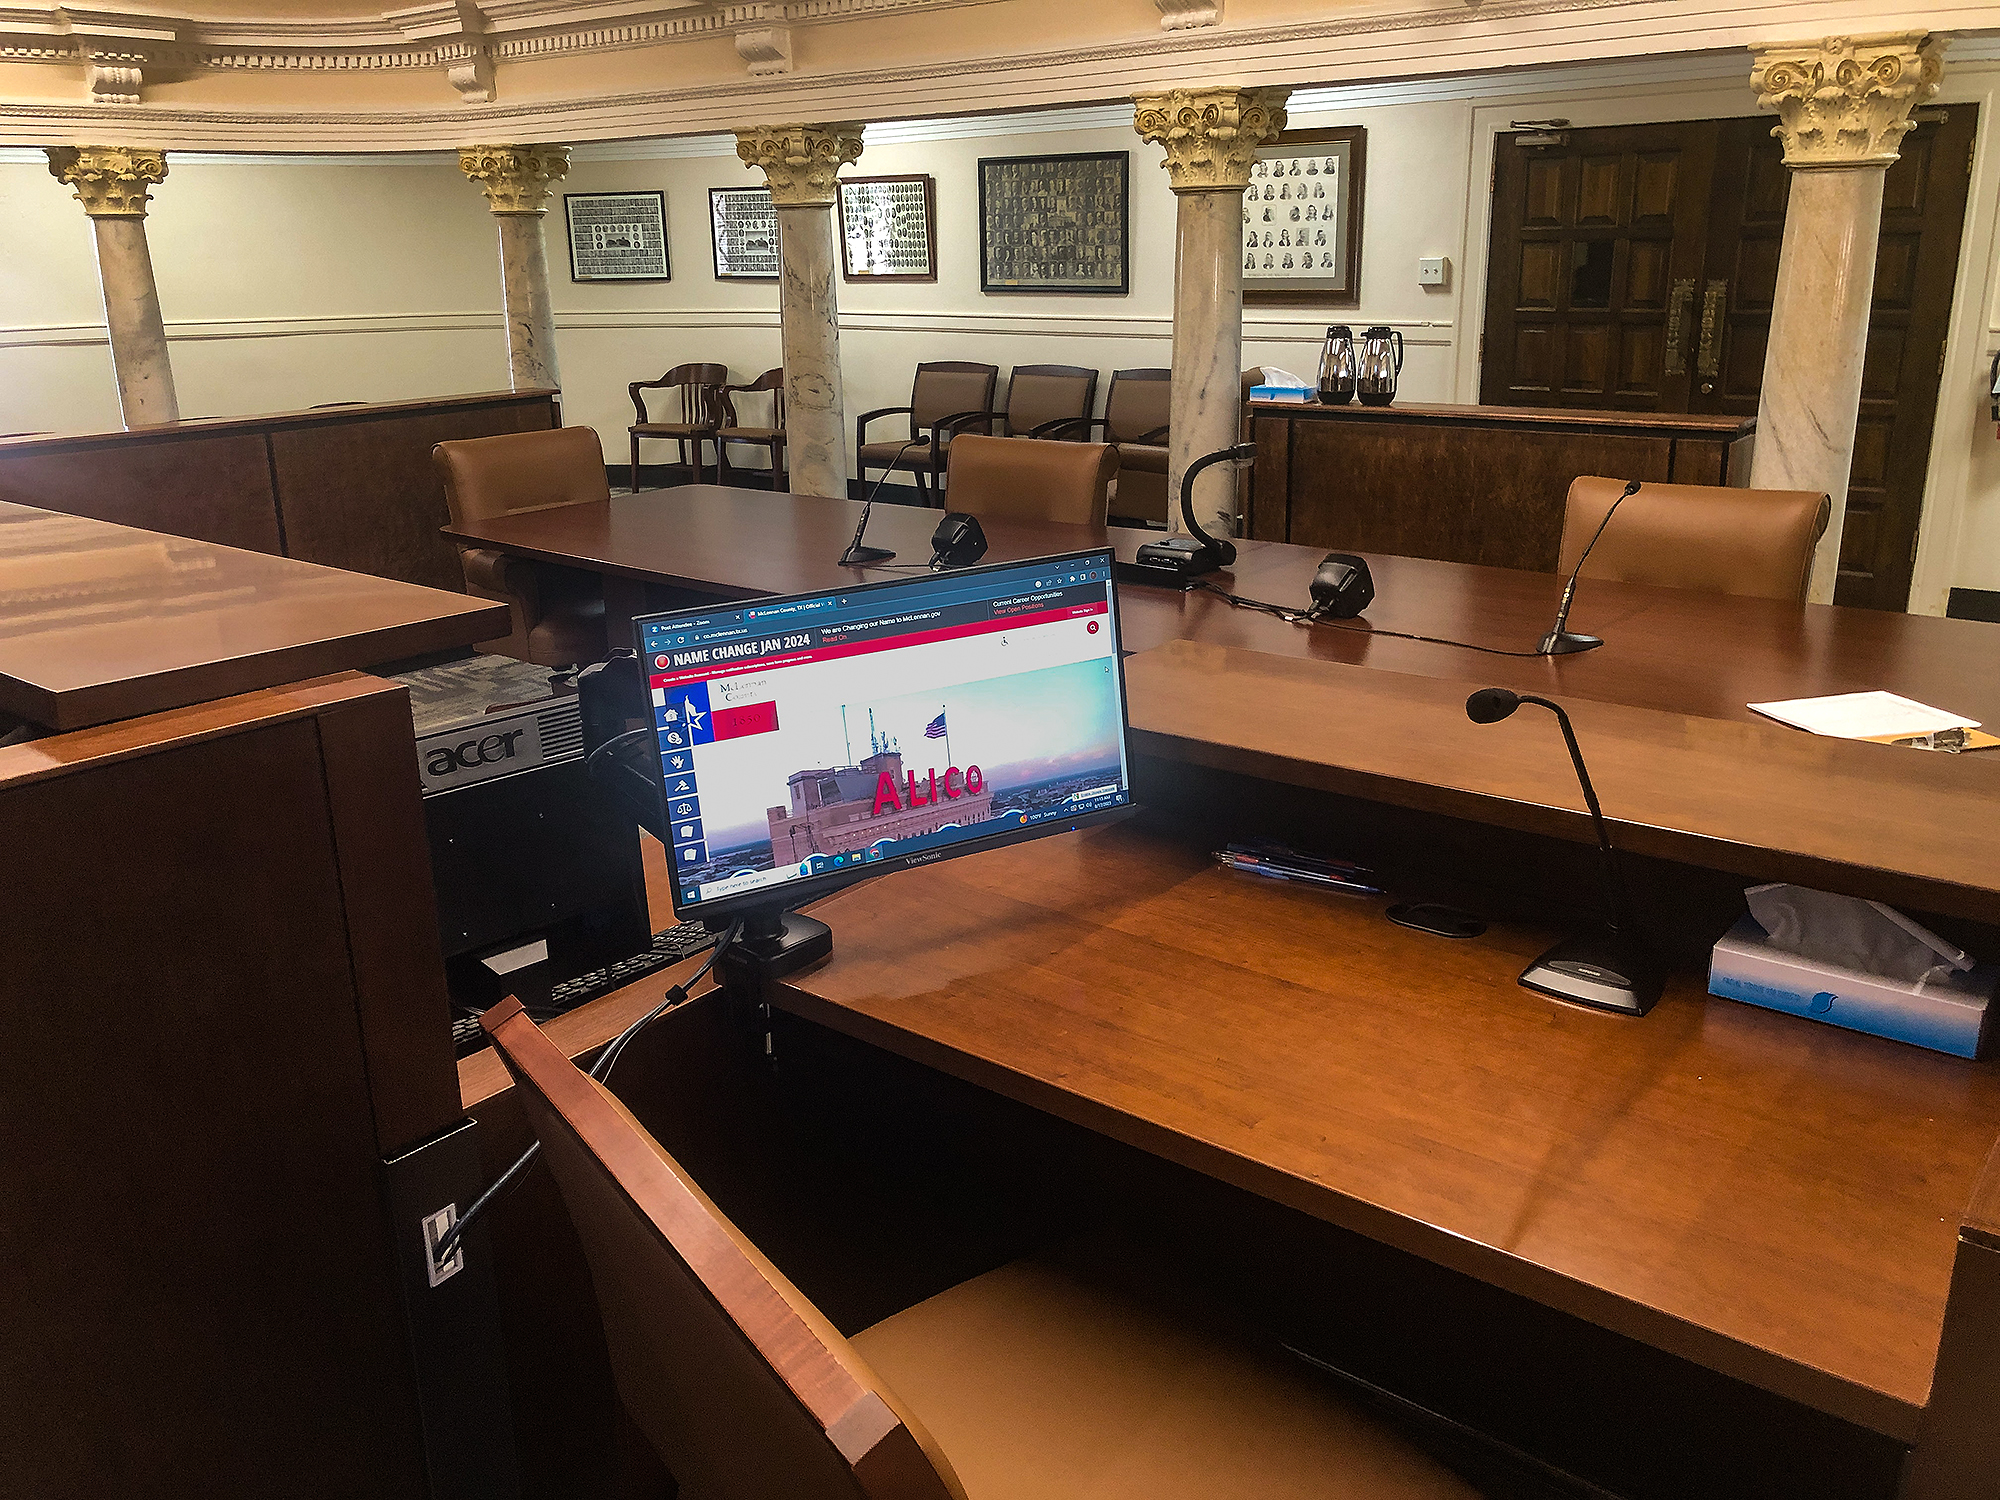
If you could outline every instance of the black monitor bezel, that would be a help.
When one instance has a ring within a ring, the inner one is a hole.
[[[650,683],[642,628],[651,624],[714,613],[718,609],[784,604],[836,594],[845,596],[892,589],[948,575],[955,578],[1042,565],[1057,566],[1098,558],[1107,570],[1111,660],[1116,671],[1127,799],[1124,805],[910,853],[694,903],[683,903],[680,882],[669,868],[669,893],[677,920],[700,921],[718,930],[736,916],[759,910],[791,910],[864,880],[905,869],[1120,820],[1137,810],[1131,794],[1130,770],[1133,753],[1118,604],[1115,548],[1108,546],[1023,558],[784,595],[751,596],[632,617],[633,640],[639,652],[642,686]],[[666,799],[663,759],[648,685],[644,687],[653,748],[649,772],[663,807]]]

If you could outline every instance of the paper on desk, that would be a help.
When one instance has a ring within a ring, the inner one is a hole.
[[[1975,728],[1980,722],[1948,713],[1885,691],[1872,691],[1747,705],[1751,710],[1818,735],[1858,739],[1916,736],[1954,727]]]

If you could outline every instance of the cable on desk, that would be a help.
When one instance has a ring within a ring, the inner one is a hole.
[[[707,974],[720,954],[739,934],[743,923],[739,920],[719,936],[703,961],[685,982],[669,987],[659,1004],[633,1021],[607,1044],[589,1071],[592,1078],[604,1083],[623,1050],[636,1035],[664,1013],[689,1000],[688,988]],[[439,1267],[448,1264],[469,1226],[523,1176],[540,1154],[541,1143],[536,1141],[480,1195],[432,1247],[432,1264]]]
[[[1504,657],[1538,658],[1546,654],[1539,651],[1516,651],[1443,638],[1372,627],[1357,626],[1314,616],[1309,612],[1232,594],[1205,579],[1195,579],[1195,586],[1219,597],[1236,607],[1247,608],[1271,614],[1290,623],[1344,630],[1360,634],[1451,646]]]

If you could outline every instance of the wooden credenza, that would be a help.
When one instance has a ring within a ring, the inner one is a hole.
[[[182,421],[110,433],[35,435],[0,440],[0,500],[462,593],[464,585],[456,548],[439,533],[448,518],[445,498],[429,454],[437,442],[547,429],[560,424],[555,390],[518,390],[379,404],[355,404],[252,417]]]
[[[1262,540],[1550,572],[1556,567],[1566,490],[1579,475],[1710,485],[1747,483],[1754,418],[1476,406],[1400,404],[1381,408],[1253,401],[1249,407],[1257,450],[1247,534]]]

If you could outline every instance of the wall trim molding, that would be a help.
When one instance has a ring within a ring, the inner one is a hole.
[[[1899,8],[1895,0],[1755,0],[1732,6],[1708,0],[1486,0],[1477,7],[1431,4],[1276,25],[1152,31],[1096,44],[885,68],[742,78],[596,97],[492,102],[389,110],[238,110],[180,105],[23,102],[0,105],[0,142],[25,145],[103,138],[109,128],[130,145],[189,150],[376,148],[436,150],[493,139],[583,142],[665,134],[709,134],[759,117],[915,120],[962,113],[992,114],[996,104],[1023,110],[1073,107],[1081,79],[1101,104],[1194,77],[1226,77],[1247,86],[1345,80],[1346,86],[1677,54],[1733,53],[1774,36],[1925,26],[1937,30],[1994,28],[1993,8],[1970,0],[1942,0],[1920,13]],[[828,7],[846,4],[878,9],[904,0],[787,0],[798,21],[839,19]],[[755,6],[761,25],[779,6]],[[461,66],[470,52],[461,48],[446,62]],[[44,35],[40,52],[67,40]]]
[[[1172,322],[1169,316],[1048,314],[967,310],[880,312],[842,310],[839,319],[843,333],[967,334],[976,336],[1147,340],[1171,344]],[[249,318],[228,320],[168,320],[165,328],[170,342],[330,336],[426,334],[470,331],[498,334],[504,330],[503,314],[498,309],[350,316]],[[559,332],[582,334],[656,330],[739,329],[778,332],[781,323],[776,308],[650,308],[623,310],[558,310],[554,319]],[[0,348],[103,346],[108,339],[102,322],[0,326]],[[1319,344],[1323,336],[1324,313],[1302,308],[1297,315],[1246,318],[1245,342]],[[1354,317],[1353,321],[1385,324],[1405,330],[1406,344],[1450,348],[1456,340],[1450,321]]]

